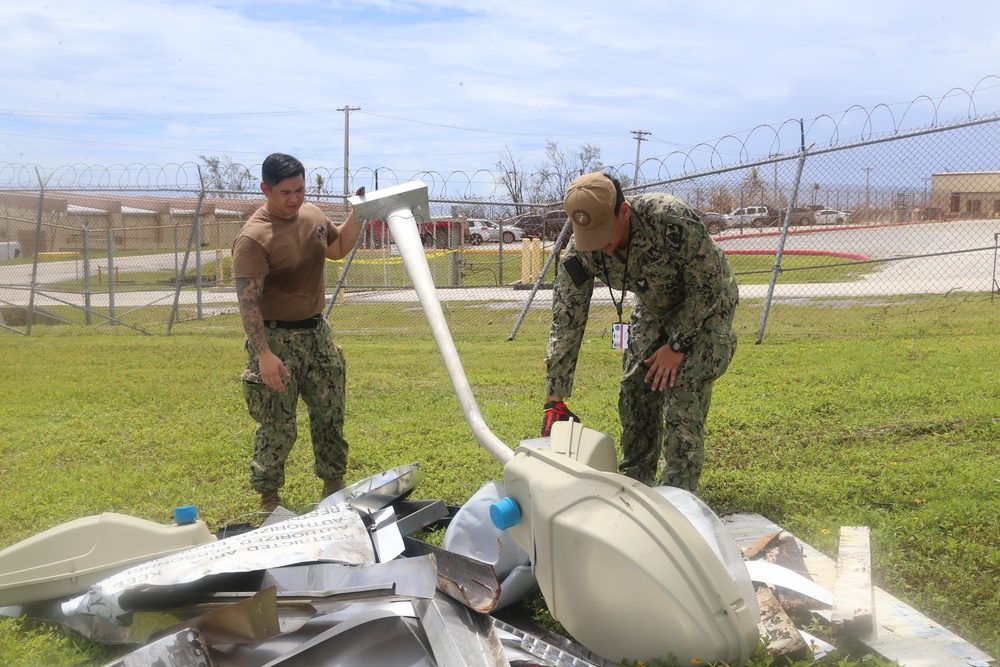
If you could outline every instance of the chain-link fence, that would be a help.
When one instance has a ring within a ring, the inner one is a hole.
[[[960,294],[989,308],[1000,289],[997,260],[1000,231],[1000,118],[995,115],[908,131],[897,129],[840,146],[835,138],[846,129],[843,120],[823,142],[805,142],[821,130],[798,123],[766,130],[771,148],[797,134],[797,147],[756,161],[746,159],[762,128],[727,147],[726,140],[682,154],[679,176],[671,176],[670,160],[659,159],[615,168],[630,192],[661,191],[677,194],[696,210],[730,258],[739,279],[742,303],[755,317],[742,319],[742,334],[763,337],[766,327],[783,317],[783,305],[807,302],[868,304],[882,313],[920,299],[923,303]],[[219,188],[217,180],[205,186],[200,168],[190,165],[111,169],[75,166],[48,174],[29,166],[0,163],[0,330],[30,335],[37,327],[78,326],[170,334],[181,323],[241,331],[229,260],[231,242],[245,220],[264,200],[245,184],[252,170],[243,168],[238,189]],[[457,331],[479,331],[485,310],[512,337],[530,312],[544,322],[561,234],[569,233],[559,202],[512,202],[505,178],[486,171],[473,174],[424,174],[431,199],[430,219],[417,221],[442,303],[460,304],[447,312]],[[327,266],[328,313],[342,331],[390,330],[417,307],[417,298],[384,222],[369,220],[354,253]],[[306,178],[314,190],[309,194],[335,221],[344,218],[344,196],[327,192],[344,174],[314,169]],[[590,326],[606,331],[614,311],[608,289],[596,288]],[[369,191],[398,183],[389,170],[351,174],[351,188],[365,185]],[[698,152],[707,150],[710,168],[685,172]]]

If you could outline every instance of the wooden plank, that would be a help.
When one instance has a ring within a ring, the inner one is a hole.
[[[990,667],[996,663],[992,657],[878,587],[874,587],[875,627],[873,632],[857,637],[862,643],[889,660],[897,660],[902,667]],[[752,544],[762,537],[785,529],[757,514],[738,514],[721,517],[734,540],[742,547]],[[797,540],[802,553],[802,561],[810,577],[818,584],[831,589],[836,583],[836,562],[801,540]],[[816,613],[830,621],[830,609],[817,609]]]
[[[835,630],[855,635],[866,635],[874,632],[874,594],[871,573],[870,528],[857,526],[841,526],[834,589],[834,603],[831,612],[831,621]]]
[[[744,556],[746,560],[753,560],[759,554],[765,551],[771,547],[776,540],[780,537],[781,533],[777,532],[769,535],[765,535],[744,549]]]
[[[761,635],[769,638],[769,652],[773,657],[791,661],[807,659],[809,646],[769,587],[763,584],[756,584],[755,589],[758,604],[761,614],[759,628]]]

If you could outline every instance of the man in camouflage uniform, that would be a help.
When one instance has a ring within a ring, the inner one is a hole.
[[[596,277],[607,285],[618,310],[620,324],[625,291],[635,294],[623,355],[623,378],[620,385],[619,411],[622,427],[620,472],[644,483],[674,486],[696,492],[704,461],[703,431],[710,404],[713,382],[725,372],[735,352],[737,339],[732,323],[738,300],[737,284],[727,258],[689,207],[682,200],[667,194],[648,194],[625,198],[618,180],[601,173],[581,175],[568,189],[563,208],[572,221],[574,236],[557,268],[547,355],[546,399],[542,433],[547,436],[553,422],[577,417],[562,402],[571,395],[578,355],[586,326]],[[662,471],[657,481],[657,466],[662,460]]]
[[[275,152],[263,161],[261,189],[267,201],[249,218],[233,242],[232,263],[241,317],[246,335],[247,367],[242,375],[247,408],[257,424],[250,468],[250,484],[261,496],[261,511],[273,512],[281,502],[278,492],[285,482],[285,462],[297,437],[296,408],[300,396],[308,408],[316,474],[324,483],[323,498],[343,487],[349,447],[343,435],[346,373],[345,359],[322,312],[325,306],[325,261],[346,257],[358,239],[361,226],[351,213],[343,224],[336,225],[316,206],[305,202],[305,172],[302,163],[290,156]]]

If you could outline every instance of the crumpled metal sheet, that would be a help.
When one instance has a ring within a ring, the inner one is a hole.
[[[271,569],[266,572],[262,586],[276,586],[279,597],[330,598],[335,596],[337,601],[354,598],[377,596],[384,599],[400,596],[412,598],[431,598],[435,596],[437,572],[437,566],[433,555],[395,560],[366,567],[352,567],[329,563],[319,563]]]
[[[168,611],[138,611],[132,614],[132,623],[128,627],[116,625],[110,620],[95,616],[81,614],[65,617],[56,605],[35,605],[27,615],[34,618],[56,622],[94,641],[105,644],[144,644],[154,637],[167,633],[176,633],[185,629],[194,629],[203,635],[207,645],[223,644],[252,643],[264,641],[301,627],[316,613],[316,609],[307,603],[281,604],[277,601],[276,587],[271,586],[253,595],[232,602],[217,598],[218,602],[207,602],[174,608]]]
[[[403,537],[408,557],[433,555],[438,569],[437,582],[437,589],[473,610],[487,614],[494,609],[501,593],[500,584],[492,565],[467,556],[442,549],[411,537]]]
[[[436,667],[510,667],[502,645],[494,630],[492,620],[489,616],[474,611],[445,595],[441,595],[433,599],[414,600],[413,605],[432,651]]]
[[[584,647],[570,640],[563,638],[554,643],[528,632],[494,618],[493,623],[495,632],[505,648],[506,656],[512,665],[515,661],[534,660],[546,667],[615,667],[615,663],[606,660],[592,653]]]
[[[157,667],[161,665],[169,665],[173,667],[215,667],[203,637],[197,630],[187,629],[165,637],[104,666],[105,667]]]
[[[319,507],[343,503],[347,503],[360,512],[371,514],[408,495],[419,481],[419,462],[389,469],[366,479],[358,481],[327,497],[319,503]]]
[[[119,598],[126,591],[147,587],[184,584],[215,574],[253,571],[306,562],[334,562],[349,565],[370,565],[376,562],[371,540],[359,514],[347,505],[339,504],[319,508],[309,513],[257,529],[136,566],[97,583],[86,593],[62,604],[63,614],[90,614],[114,620],[126,620],[128,611],[121,606]]]

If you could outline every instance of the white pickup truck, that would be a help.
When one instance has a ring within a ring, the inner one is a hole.
[[[22,253],[20,244],[17,242],[0,242],[0,260],[9,259],[16,259],[21,257]]]

